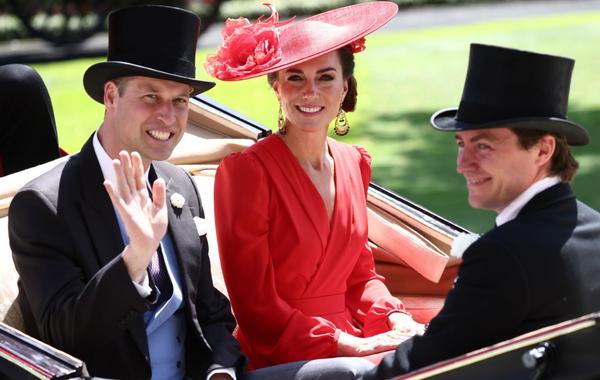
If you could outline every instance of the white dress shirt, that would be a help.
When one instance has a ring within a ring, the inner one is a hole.
[[[555,176],[550,177],[546,177],[534,183],[516,198],[506,207],[500,212],[496,218],[496,225],[499,226],[512,220],[515,219],[524,206],[536,195],[545,190],[561,182],[560,178]]]

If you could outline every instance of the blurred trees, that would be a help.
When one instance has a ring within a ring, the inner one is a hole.
[[[105,30],[106,17],[110,11],[125,6],[143,4],[156,4],[176,6],[192,10],[201,16],[203,20],[202,27],[204,31],[217,17],[220,4],[226,0],[82,0],[0,0],[0,40],[26,37],[43,39],[57,45],[71,44],[80,42],[100,31]]]
[[[105,22],[107,14],[112,10],[128,5],[141,4],[159,4],[176,6],[195,11],[202,19],[202,32],[214,22],[230,17],[235,18],[241,16],[253,19],[264,13],[265,9],[261,1],[253,0],[0,0],[0,41],[15,38],[31,37],[44,39],[58,45],[77,43],[106,28]],[[264,0],[275,4],[282,18],[315,14],[326,10],[368,0]],[[508,0],[392,0],[402,8],[415,6],[498,1],[510,1]]]

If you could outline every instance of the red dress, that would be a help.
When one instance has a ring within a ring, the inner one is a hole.
[[[327,144],[334,161],[335,203],[330,226],[323,200],[314,185],[280,137],[274,134],[240,153],[232,154],[224,159],[217,172],[215,186],[215,217],[222,268],[233,310],[238,322],[237,336],[244,352],[250,359],[250,368],[259,368],[292,361],[332,357],[336,356],[338,335],[340,330],[356,336],[369,336],[389,330],[387,323],[388,313],[404,310],[402,303],[391,295],[383,283],[383,278],[375,273],[372,253],[368,247],[368,227],[366,209],[366,192],[370,178],[370,157],[364,149],[350,146],[328,139]]]

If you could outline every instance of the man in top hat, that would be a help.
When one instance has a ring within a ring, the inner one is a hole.
[[[198,234],[194,219],[204,217],[201,200],[190,176],[181,169],[164,162],[182,137],[187,124],[189,96],[212,88],[214,83],[195,80],[195,53],[200,21],[196,14],[176,8],[160,6],[141,6],[118,10],[109,15],[109,43],[108,60],[90,67],[84,75],[85,89],[92,98],[105,105],[105,115],[102,125],[70,160],[29,183],[14,198],[10,208],[9,233],[15,264],[20,276],[18,301],[23,313],[26,332],[84,360],[90,373],[95,376],[123,379],[231,378],[240,373],[245,361],[232,334],[235,324],[228,300],[212,286],[206,236]]]
[[[435,129],[454,132],[458,148],[457,171],[466,178],[470,206],[497,212],[496,225],[465,250],[456,281],[439,315],[432,320],[424,335],[415,337],[399,345],[394,354],[387,355],[380,365],[366,375],[364,379],[384,379],[499,342],[536,329],[600,310],[600,214],[576,199],[569,185],[579,165],[571,154],[569,145],[583,145],[589,142],[587,130],[566,118],[571,73],[574,63],[571,59],[492,46],[473,44],[462,99],[458,108],[439,111],[430,119]]]

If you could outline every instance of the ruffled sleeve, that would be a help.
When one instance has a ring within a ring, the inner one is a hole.
[[[251,361],[251,368],[259,368],[275,364],[304,359],[332,357],[336,355],[338,332],[334,324],[323,318],[305,315],[281,298],[276,289],[273,261],[269,246],[269,227],[270,219],[277,216],[270,213],[270,178],[262,165],[252,153],[236,153],[223,160],[217,172],[215,186],[215,220],[222,268],[229,295],[239,326],[238,338]]]
[[[356,320],[363,324],[363,336],[372,336],[390,330],[388,323],[388,314],[395,312],[406,312],[405,308],[400,300],[392,296],[384,284],[384,278],[375,272],[375,266],[372,252],[367,241],[361,252],[358,260],[347,282],[348,289],[346,297],[347,304]],[[359,154],[359,165],[365,194],[367,193],[371,175],[371,156],[363,147],[354,146]]]

